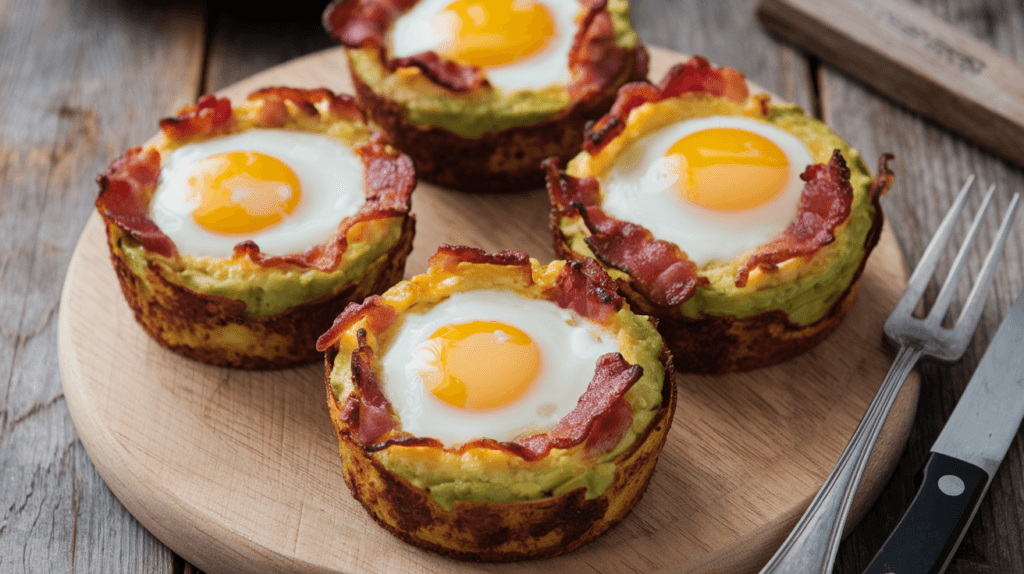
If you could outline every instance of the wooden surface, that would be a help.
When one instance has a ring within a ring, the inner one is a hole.
[[[841,328],[811,353],[776,367],[728,377],[678,377],[679,408],[654,478],[643,501],[623,524],[584,549],[558,559],[500,567],[453,562],[403,544],[375,524],[344,488],[336,442],[323,402],[323,365],[283,372],[255,373],[209,367],[167,352],[142,332],[120,293],[98,216],[91,217],[70,264],[63,293],[58,343],[66,401],[82,442],[107,485],[143,525],[179,554],[208,572],[414,572],[428,570],[547,572],[588,567],[597,572],[667,569],[733,574],[758,570],[808,503],[840,453],[890,365],[878,333],[905,284],[901,255],[892,233],[887,233],[866,268],[858,298]],[[428,258],[441,243],[469,244],[490,251],[518,248],[546,262],[555,257],[546,220],[549,207],[544,190],[514,195],[465,195],[422,183],[413,194],[418,231],[405,276],[425,272]],[[337,48],[307,56],[256,75],[224,91],[236,98],[265,85],[325,86],[350,92],[343,51]],[[863,484],[862,497],[870,503],[894,468],[912,423],[918,388],[916,375],[905,388]],[[652,47],[651,72],[657,78],[685,56]],[[139,396],[155,408],[139,408]]]
[[[195,572],[193,567],[161,544],[120,505],[99,476],[78,439],[65,405],[56,353],[60,290],[74,247],[92,211],[96,190],[93,180],[121,151],[150,137],[157,120],[205,92],[215,90],[294,57],[331,46],[318,24],[319,3],[289,3],[289,10],[266,15],[249,15],[241,3],[207,5],[194,1],[7,0],[0,11],[0,338],[0,572]],[[869,158],[887,150],[896,153],[897,184],[883,203],[908,264],[913,265],[965,176],[977,172],[981,184],[997,183],[996,205],[1004,208],[1012,191],[1024,188],[1024,171],[927,120],[765,32],[754,19],[755,0],[633,0],[633,23],[645,42],[703,55],[746,72],[749,78],[823,118]],[[876,504],[841,546],[835,573],[857,574],[866,566],[914,494],[914,476],[998,325],[1024,281],[1024,227],[1018,222],[974,342],[962,362],[951,366],[923,364],[921,394],[913,430],[897,469]],[[948,572],[957,574],[1006,574],[1024,572],[1024,450],[1015,440]],[[1017,0],[920,0],[914,3],[1018,62],[1024,63],[1024,11]]]
[[[893,0],[761,0],[757,15],[767,28],[888,96],[1000,154],[1020,165],[1024,164],[1024,70],[1011,59],[969,34],[949,25],[924,9]]]

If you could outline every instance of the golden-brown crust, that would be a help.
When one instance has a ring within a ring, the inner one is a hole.
[[[406,259],[411,250],[415,224],[414,218],[410,216],[404,220],[401,236],[394,246],[373,264],[366,274],[376,273],[375,280],[364,284],[354,283],[341,286],[332,294],[292,307],[281,313],[267,317],[253,317],[245,315],[246,305],[241,301],[197,292],[167,279],[156,264],[150,264],[143,278],[130,268],[123,249],[123,241],[131,241],[122,229],[109,222],[106,227],[112,261],[125,297],[140,325],[162,346],[186,356],[212,365],[249,369],[276,369],[314,362],[321,356],[314,346],[318,336],[330,327],[332,321],[350,301],[361,301],[369,295],[381,293],[402,278]]]
[[[426,492],[384,468],[355,439],[342,419],[342,409],[329,382],[337,348],[327,350],[325,366],[328,407],[339,439],[339,448],[344,460],[343,475],[353,495],[380,525],[406,542],[457,559],[479,561],[511,561],[551,557],[572,551],[592,541],[625,517],[644,493],[669,430],[676,406],[676,390],[667,349],[661,354],[666,370],[661,407],[643,434],[633,445],[614,459],[615,473],[612,485],[600,496],[586,501],[584,488],[533,501],[498,503],[456,501],[452,510],[446,511]]]
[[[462,191],[486,193],[518,191],[543,187],[544,177],[539,164],[549,157],[559,157],[559,164],[563,164],[581,149],[586,124],[602,116],[614,102],[618,87],[629,81],[646,79],[646,51],[640,47],[634,50],[627,69],[618,80],[611,83],[601,92],[584,101],[577,102],[558,115],[535,124],[486,133],[477,138],[465,138],[443,128],[417,124],[409,121],[400,104],[376,93],[353,71],[352,78],[358,100],[368,117],[388,135],[394,145],[412,158],[421,179],[443,187]]]

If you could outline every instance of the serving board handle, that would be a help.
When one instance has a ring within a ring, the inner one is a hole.
[[[871,86],[880,92],[950,128],[1019,164],[1024,164],[1024,86],[1024,71],[1012,60],[967,33],[952,27],[925,10],[905,3],[887,0],[760,0],[756,15],[767,28]]]

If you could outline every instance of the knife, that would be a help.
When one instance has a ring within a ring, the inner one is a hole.
[[[944,571],[962,539],[1024,417],[1024,288],[999,328],[958,403],[931,450],[930,456],[921,472],[921,486],[902,519],[867,568],[864,574],[938,574]]]

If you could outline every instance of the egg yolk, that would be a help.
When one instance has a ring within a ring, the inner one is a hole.
[[[442,46],[441,55],[468,65],[480,67],[491,67],[509,64],[525,58],[545,48],[555,33],[555,23],[552,14],[544,4],[535,0],[455,0],[438,14],[443,27],[449,31],[449,36]]]
[[[262,153],[249,151],[235,151],[211,156],[197,163],[186,179],[186,200],[199,206],[192,210],[192,217],[197,224],[211,231],[226,234],[242,234],[256,232],[279,222],[293,211],[300,199],[301,191],[298,176],[282,161]]]
[[[540,352],[530,337],[515,327],[500,322],[488,321],[475,321],[467,323],[448,325],[437,330],[424,344],[428,357],[426,361],[430,368],[420,373],[424,385],[434,396],[454,406],[467,409],[491,409],[511,403],[524,394],[532,384],[540,369]]]
[[[789,162],[783,151],[772,141],[755,133],[735,128],[712,128],[691,133],[677,141],[666,153],[666,157],[677,155],[679,169],[675,192],[685,201],[709,209],[723,211],[737,211],[753,208],[767,203],[782,193],[789,181]]]

